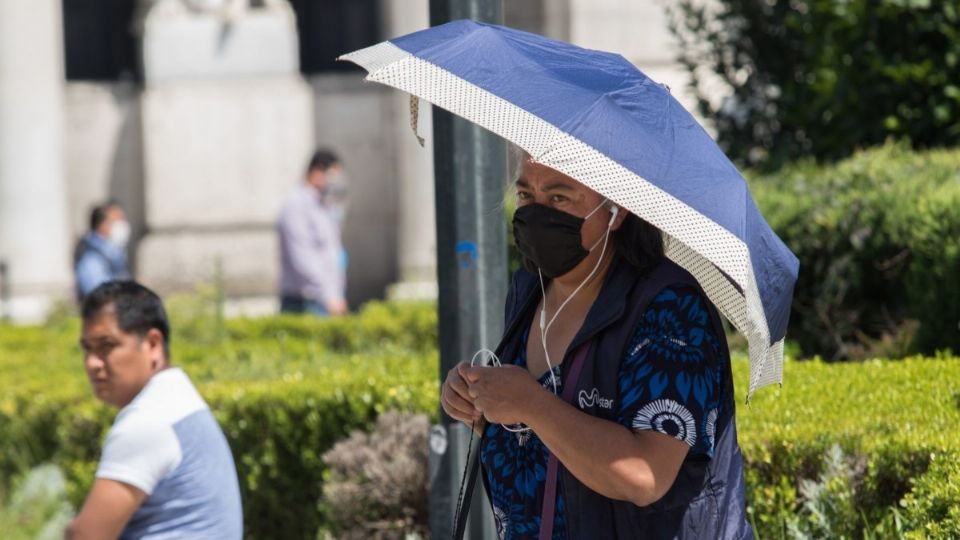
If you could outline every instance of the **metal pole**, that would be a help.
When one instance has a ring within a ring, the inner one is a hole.
[[[506,169],[506,149],[502,139],[471,123],[434,107],[433,120],[439,302],[440,377],[442,381],[448,371],[460,361],[469,360],[479,348],[496,348],[502,332],[503,306],[507,286],[506,233],[502,212]],[[442,426],[435,427],[431,437],[431,450],[435,465],[431,486],[430,521],[432,539],[446,539],[452,537],[454,514],[470,436],[468,428],[446,416],[441,410]],[[430,0],[430,24],[434,26],[453,20],[467,18],[483,22],[502,24],[501,0]],[[495,539],[496,535],[491,511],[479,481],[472,502],[466,537],[472,540]],[[471,452],[479,452],[478,442],[475,438]]]

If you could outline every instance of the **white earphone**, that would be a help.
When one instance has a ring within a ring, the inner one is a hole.
[[[616,219],[618,215],[619,211],[619,207],[615,205],[614,204],[611,208],[611,217],[608,224],[608,227],[612,225]]]

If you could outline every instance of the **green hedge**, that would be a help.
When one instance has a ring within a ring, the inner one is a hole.
[[[915,152],[901,144],[890,144],[859,153],[839,164],[819,166],[810,161],[797,163],[768,176],[747,171],[751,192],[768,223],[801,261],[787,338],[799,344],[805,357],[817,355],[830,359],[868,358],[873,356],[898,357],[915,353],[931,354],[940,349],[960,350],[960,150]],[[520,268],[520,257],[510,234],[508,246],[510,271]],[[515,202],[511,193],[505,197],[505,218],[509,229]]]
[[[882,538],[891,534],[949,538],[958,536],[956,512],[960,499],[960,361],[945,355],[937,358],[857,363],[788,362],[784,389],[760,391],[748,406],[739,405],[738,422],[746,462],[751,517],[761,538],[781,538],[793,531],[815,531],[821,518],[813,510],[829,509],[827,527],[854,536],[873,531]],[[324,472],[322,455],[354,428],[370,429],[378,415],[388,409],[423,411],[436,418],[437,388],[437,353],[431,345],[410,350],[394,342],[410,337],[393,324],[398,317],[421,329],[435,328],[436,316],[431,306],[379,306],[344,320],[274,319],[225,321],[221,330],[208,335],[196,334],[198,326],[176,326],[174,359],[189,372],[222,424],[236,458],[243,492],[246,529],[250,538],[314,538],[319,529],[329,526],[321,509]],[[90,394],[81,368],[76,320],[48,328],[0,328],[0,376],[8,390],[0,398],[0,439],[6,442],[0,458],[0,501],[14,478],[36,464],[53,461],[65,470],[71,502],[79,505],[92,480],[103,436],[116,412],[97,403]],[[737,357],[734,368],[742,404],[748,368],[745,358]],[[363,341],[335,338],[344,323],[369,337]],[[191,331],[198,340],[220,332],[224,339],[200,345],[185,342]],[[808,497],[810,480],[822,487],[817,497]],[[840,464],[827,468],[829,454]]]
[[[322,524],[317,507],[320,498],[324,468],[320,456],[352,430],[367,428],[385,410],[431,410],[437,401],[435,355],[400,358],[393,356],[354,358],[331,369],[329,376],[292,373],[277,380],[266,382],[200,383],[199,388],[220,421],[233,451],[240,477],[247,533],[250,538],[310,538]],[[0,417],[0,437],[18,449],[0,458],[5,475],[9,478],[38,463],[53,462],[63,467],[68,479],[70,500],[78,507],[89,488],[99,454],[99,445],[115,412],[91,402],[91,397],[52,393],[32,398],[20,396],[4,402]]]
[[[436,419],[438,398],[435,308],[428,304],[371,304],[355,317],[323,320],[289,317],[226,321],[219,342],[213,319],[193,320],[190,313],[174,314],[173,362],[187,371],[219,419],[232,448],[240,476],[247,534],[251,538],[314,538],[324,519],[318,508],[324,470],[321,455],[352,430],[369,428],[384,410],[426,411]],[[102,439],[116,412],[93,399],[84,376],[77,340],[80,324],[73,319],[51,328],[0,326],[0,375],[6,391],[0,398],[0,438],[6,445],[0,456],[0,495],[16,477],[37,464],[53,461],[65,471],[71,503],[78,507],[91,485]]]
[[[817,479],[824,471],[825,457],[836,444],[845,457],[849,498],[833,523],[831,537],[861,537],[879,527],[881,538],[908,534],[941,538],[960,537],[960,521],[955,520],[960,503],[960,414],[960,364],[955,357],[942,356],[938,358],[910,358],[900,361],[872,361],[852,363],[787,362],[783,390],[759,392],[749,404],[738,409],[740,439],[745,459],[750,508],[760,538],[777,538],[785,535],[792,521],[811,522],[812,516],[803,516],[800,494],[803,479]],[[742,363],[737,377],[741,394],[745,383]],[[899,531],[895,531],[895,519],[903,520]]]
[[[948,347],[960,352],[960,150],[915,153],[900,145],[888,145],[860,153],[832,167],[800,162],[769,176],[751,177],[750,189],[769,224],[800,259],[800,272],[795,291],[788,338],[798,340],[806,355],[820,354],[828,358],[895,356],[916,352],[929,354]]]

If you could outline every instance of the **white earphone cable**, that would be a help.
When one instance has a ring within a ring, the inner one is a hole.
[[[554,394],[559,395],[557,382],[547,347],[546,338],[549,330],[559,314],[572,299],[595,275],[603,261],[612,226],[619,212],[619,208],[615,205],[611,211],[611,217],[608,223],[606,231],[602,240],[603,244],[600,255],[596,264],[589,274],[561,304],[548,322],[546,318],[546,293],[542,273],[538,267],[538,274],[543,300],[543,306],[540,311],[539,318],[540,337]],[[494,352],[486,348],[482,348],[476,352],[471,360],[471,366],[475,366],[478,356],[484,355],[481,365],[491,364],[498,367],[502,365],[500,360]],[[511,426],[500,424],[505,430],[515,433],[530,431],[530,427],[515,425]],[[595,248],[595,243],[591,250]]]
[[[558,395],[556,376],[553,371],[553,366],[551,362],[547,346],[547,335],[550,328],[562,310],[572,299],[592,278],[599,268],[603,260],[608,241],[610,230],[609,224],[603,240],[603,245],[600,256],[595,266],[590,273],[570,295],[564,300],[548,322],[546,322],[546,295],[543,281],[542,274],[538,269],[543,298],[543,307],[541,308],[540,315],[541,344],[544,351],[545,358],[553,387],[554,394]]]

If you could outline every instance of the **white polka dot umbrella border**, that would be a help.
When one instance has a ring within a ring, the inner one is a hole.
[[[340,57],[368,70],[367,80],[396,88],[451,112],[483,127],[520,147],[536,161],[570,176],[661,229],[665,238],[666,255],[693,275],[722,314],[747,338],[750,358],[750,376],[748,396],[761,387],[782,382],[783,340],[772,343],[750,259],[750,252],[742,240],[672,195],[617,163],[595,149],[529,112],[475,85],[440,67],[413,55],[388,41]]]

